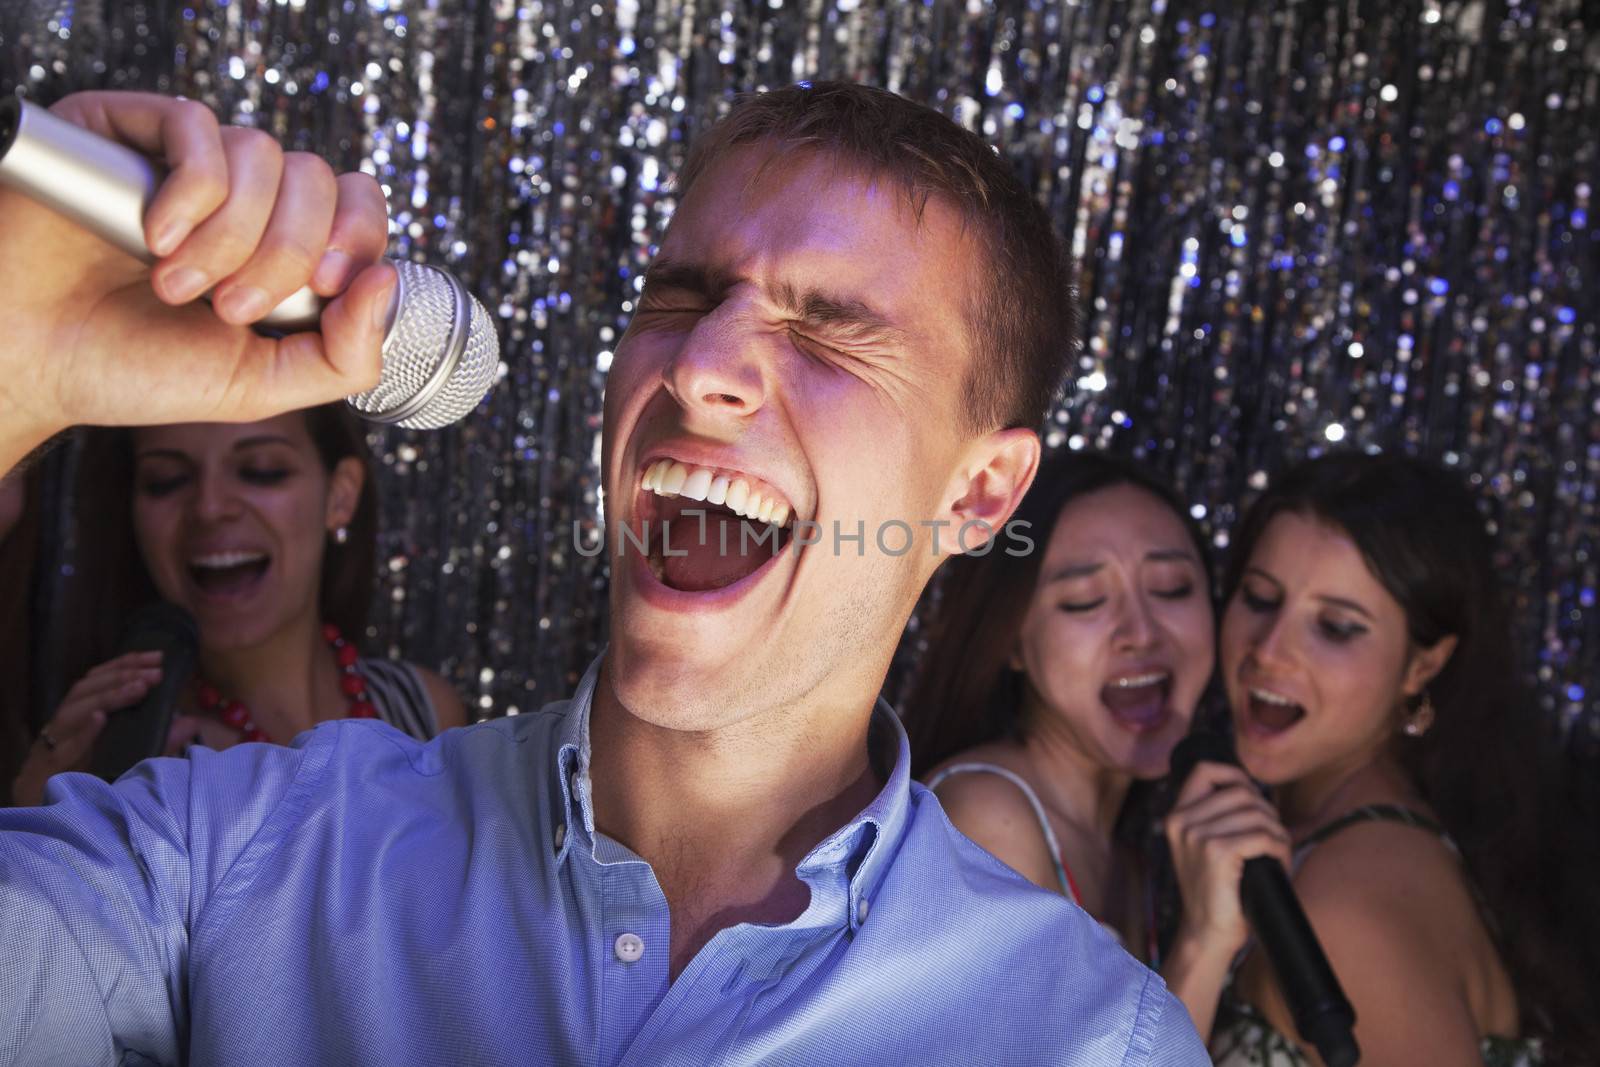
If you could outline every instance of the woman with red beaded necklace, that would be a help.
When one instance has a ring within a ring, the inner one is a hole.
[[[194,616],[200,638],[197,675],[185,691],[166,748],[173,755],[196,743],[219,749],[248,740],[285,744],[320,721],[348,717],[377,717],[422,738],[465,721],[462,702],[436,674],[410,664],[362,659],[352,638],[362,633],[372,585],[376,534],[376,498],[369,479],[362,431],[342,403],[248,424],[187,424],[122,431],[92,431],[84,449],[78,515],[78,572],[69,589],[68,625],[85,631],[69,635],[65,647],[82,660],[55,716],[34,741],[12,791],[16,803],[39,803],[49,775],[84,767],[108,715],[138,702],[161,677],[158,653],[132,653],[110,658],[128,616],[141,604],[160,597]]]

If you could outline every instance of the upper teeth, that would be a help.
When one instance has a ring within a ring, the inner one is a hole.
[[[670,459],[660,459],[650,465],[641,479],[641,488],[665,497],[682,496],[695,500],[723,506],[743,517],[780,526],[787,524],[791,507],[775,493],[753,486],[746,479],[718,473],[705,467],[691,468]]]
[[[191,558],[191,565],[204,568],[226,568],[256,562],[266,559],[265,553],[255,552],[232,551],[215,553]]]
[[[1112,681],[1111,686],[1119,688],[1133,688],[1156,684],[1163,681],[1168,677],[1168,673],[1164,671],[1156,671],[1145,674],[1116,679]]]
[[[1296,702],[1265,690],[1251,688],[1250,692],[1252,696],[1266,703],[1281,706],[1293,706]]]

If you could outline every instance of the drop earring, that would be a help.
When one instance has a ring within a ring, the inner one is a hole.
[[[1419,738],[1425,735],[1435,720],[1436,715],[1434,706],[1430,695],[1424,691],[1422,700],[1418,707],[1408,715],[1402,727],[1402,732],[1413,738]]]

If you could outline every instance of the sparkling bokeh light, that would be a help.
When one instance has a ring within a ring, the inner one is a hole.
[[[0,11],[0,88],[48,101],[74,88],[122,86],[185,92],[301,148],[376,174],[390,195],[394,251],[457,269],[497,316],[505,344],[504,379],[477,415],[445,433],[374,432],[384,504],[381,597],[369,643],[444,668],[480,715],[522,711],[566,694],[602,636],[605,610],[601,564],[573,551],[572,525],[594,526],[601,388],[643,267],[674,206],[669,184],[688,141],[741,91],[822,76],[875,82],[937,107],[996,143],[1046,205],[1080,263],[1086,339],[1047,437],[1052,447],[1111,447],[1140,454],[1177,479],[1220,549],[1240,506],[1282,462],[1334,446],[1418,450],[1470,471],[1501,538],[1528,666],[1544,707],[1583,748],[1600,745],[1600,709],[1589,692],[1600,652],[1594,559],[1600,435],[1596,305],[1600,233],[1589,216],[1600,171],[1600,34],[1582,0],[1227,5],[1154,0],[984,3],[980,0],[628,0],[606,5],[558,0],[244,0],[34,3]]]

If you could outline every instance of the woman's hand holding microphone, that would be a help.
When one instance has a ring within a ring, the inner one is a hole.
[[[161,678],[161,654],[158,650],[129,652],[94,667],[73,685],[47,725],[40,732],[11,787],[13,803],[19,806],[43,803],[45,781],[61,772],[87,770],[92,749],[110,715],[139,702]]]

